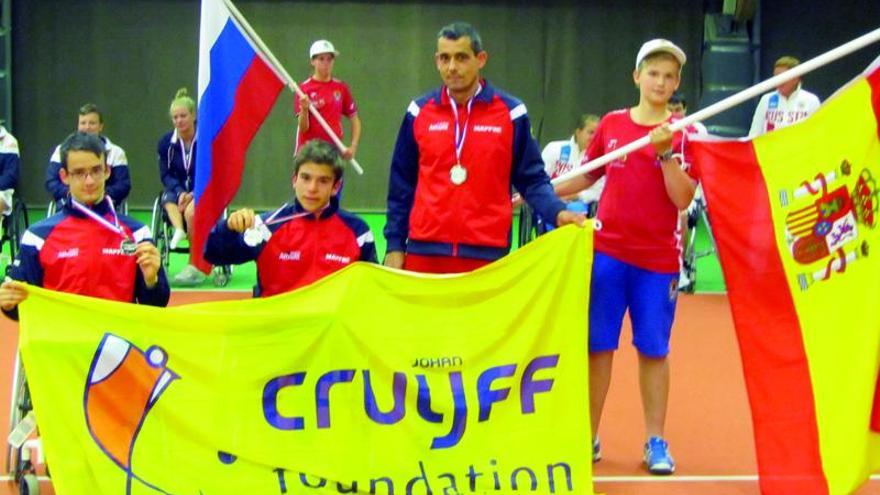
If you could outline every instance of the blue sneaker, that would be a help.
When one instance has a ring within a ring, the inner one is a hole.
[[[644,448],[644,460],[649,472],[655,475],[669,475],[673,473],[675,469],[675,463],[669,451],[668,443],[660,437],[654,436],[649,439]]]
[[[602,457],[600,443],[598,437],[593,440],[592,449],[592,462],[595,463],[601,460]]]

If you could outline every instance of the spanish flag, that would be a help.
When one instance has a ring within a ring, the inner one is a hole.
[[[859,77],[833,95],[813,116],[799,123],[751,140],[693,142],[694,155],[705,193],[736,328],[753,419],[761,492],[766,495],[819,495],[852,493],[880,468],[880,270],[877,179],[880,174],[880,58]]]

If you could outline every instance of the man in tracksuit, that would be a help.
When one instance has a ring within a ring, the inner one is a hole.
[[[110,171],[110,176],[105,182],[104,191],[118,206],[126,200],[131,188],[131,182],[128,167],[128,163],[125,151],[103,134],[104,126],[103,115],[100,109],[94,104],[88,103],[79,108],[77,123],[77,132],[87,133],[99,136],[104,145],[106,161]],[[69,198],[69,186],[60,178],[59,173],[61,168],[60,151],[60,144],[53,152],[46,170],[45,187],[59,207]]]
[[[249,208],[238,210],[214,227],[208,237],[205,249],[205,259],[215,265],[238,264],[257,260],[257,284],[254,296],[269,296],[293,290],[311,283],[356,261],[377,262],[373,235],[364,221],[352,214],[340,209],[335,195],[341,184],[343,168],[340,156],[333,146],[321,140],[311,140],[299,149],[295,158],[292,183],[295,194],[294,202],[258,216]]]
[[[22,236],[20,253],[9,270],[9,280],[0,285],[0,309],[12,318],[17,318],[17,305],[27,297],[26,283],[54,290],[112,300],[165,307],[169,299],[170,291],[157,248],[152,244],[150,229],[133,219],[117,213],[112,200],[106,193],[105,185],[112,171],[106,162],[104,142],[96,135],[85,133],[74,133],[59,148],[60,169],[59,178],[69,189],[69,199],[58,213],[31,226]]]
[[[498,259],[509,251],[512,214],[511,184],[535,210],[558,225],[584,222],[584,216],[568,210],[552,191],[537,144],[530,134],[530,125],[524,104],[479,77],[488,57],[477,31],[467,23],[454,23],[443,28],[438,35],[435,61],[444,85],[411,102],[400,129],[391,165],[385,235],[389,252],[384,259],[387,266],[422,272],[449,273],[470,271]]]

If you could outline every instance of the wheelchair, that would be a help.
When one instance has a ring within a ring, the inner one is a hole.
[[[681,287],[678,289],[686,293],[693,293],[695,289],[697,277],[697,260],[704,257],[712,255],[716,252],[716,244],[707,212],[707,207],[703,196],[700,194],[695,196],[692,204],[687,211],[687,241],[683,250],[682,269],[689,282],[687,286]],[[697,250],[696,243],[696,229],[699,223],[703,223],[709,238],[709,244],[708,248],[701,250]]]
[[[0,244],[4,244],[8,243],[9,248],[10,260],[14,260],[18,253],[22,236],[29,226],[29,220],[26,206],[23,200],[14,196],[11,208],[11,214],[2,216],[2,237],[0,237]]]
[[[546,224],[540,216],[527,204],[523,202],[520,212],[520,220],[518,233],[519,241],[519,247],[523,246],[537,237],[553,230],[552,226]],[[588,203],[584,203],[580,201],[576,201],[566,203],[566,207],[570,210],[585,214],[589,218],[595,218],[597,212],[598,202],[594,201]]]
[[[169,219],[162,202],[162,190],[153,202],[150,226],[153,236],[153,240],[160,254],[161,263],[167,274],[169,270],[171,254],[189,254],[190,251],[189,247],[179,247],[171,248],[170,243],[174,232],[174,228]],[[228,265],[215,266],[212,271],[212,278],[213,282],[216,287],[224,287],[230,283],[232,275],[232,267]],[[228,212],[224,209],[223,216],[225,218]]]
[[[11,480],[18,485],[20,495],[39,495],[40,491],[36,465],[42,463],[41,442],[39,438],[32,434],[36,431],[36,423],[33,414],[33,407],[25,373],[19,354],[17,352],[14,370],[10,408],[10,432],[7,443],[6,470]],[[33,452],[37,452],[37,459],[32,458]]]

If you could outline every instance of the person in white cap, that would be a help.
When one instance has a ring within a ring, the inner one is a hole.
[[[821,103],[817,96],[802,88],[800,77],[796,77],[776,87],[775,91],[762,96],[753,116],[749,137],[754,137],[781,128],[788,126],[806,118],[813,113],[820,107]],[[774,63],[773,76],[778,75],[799,65],[799,60],[791,56],[783,56]]]
[[[688,207],[694,194],[695,181],[685,169],[685,133],[671,133],[668,125],[675,120],[666,105],[680,83],[680,72],[687,59],[684,52],[669,40],[655,39],[645,43],[638,52],[632,77],[640,93],[639,103],[633,107],[610,112],[601,120],[584,159],[588,161],[650,134],[651,144],[584,175],[559,185],[556,192],[563,196],[585,189],[602,176],[607,178],[597,215],[602,227],[595,234],[595,252],[592,272],[589,328],[591,420],[594,462],[602,458],[597,435],[598,427],[610,383],[614,352],[617,348],[624,314],[629,311],[633,332],[633,343],[639,354],[639,377],[646,429],[644,462],[651,474],[671,474],[676,467],[663,436],[669,388],[669,340],[675,311],[680,262],[680,250],[678,212]]]
[[[345,160],[352,159],[356,153],[361,134],[361,122],[357,114],[357,105],[347,84],[332,76],[335,60],[339,53],[329,40],[318,40],[312,44],[309,51],[310,63],[314,69],[313,75],[299,85],[306,96],[295,100],[295,112],[298,116],[297,149],[309,140],[318,139],[331,143],[334,142],[309,111],[309,106],[314,105],[338,137],[344,142],[342,122],[343,115],[351,121],[351,143],[340,153]]]

